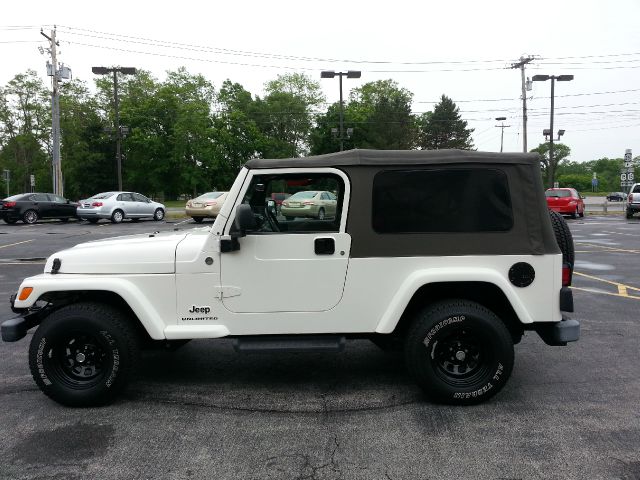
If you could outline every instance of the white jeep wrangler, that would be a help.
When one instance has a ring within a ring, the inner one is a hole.
[[[537,154],[502,154],[460,151],[383,151],[356,150],[314,157],[249,161],[239,173],[212,227],[111,239],[81,244],[53,255],[47,260],[44,273],[24,280],[12,301],[12,309],[20,315],[1,324],[2,340],[17,341],[38,324],[30,344],[29,361],[34,380],[46,395],[67,406],[101,405],[112,401],[131,377],[140,347],[155,343],[181,343],[193,339],[233,338],[238,352],[342,350],[347,339],[366,338],[385,348],[402,348],[411,374],[432,400],[454,404],[474,404],[490,398],[504,386],[513,369],[514,347],[526,330],[536,331],[548,345],[562,345],[579,339],[579,322],[565,317],[561,311],[574,311],[570,288],[574,244],[563,218],[547,210]],[[273,191],[292,194],[281,206],[288,213],[284,217],[271,200]]]

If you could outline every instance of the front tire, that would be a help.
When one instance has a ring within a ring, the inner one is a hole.
[[[629,210],[627,210],[626,213],[626,219],[631,219],[633,216],[633,212]]]
[[[503,322],[492,312],[474,302],[459,300],[451,300],[437,303],[428,307],[417,316],[405,339],[405,358],[408,369],[417,382],[430,398],[438,402],[455,405],[470,405],[485,401],[500,391],[506,383],[512,371],[514,354],[512,337]]]
[[[35,224],[38,220],[38,213],[34,210],[30,210],[32,209],[26,211],[23,215],[23,222],[26,224]]]
[[[60,404],[75,407],[83,407],[103,405],[111,403],[125,387],[133,373],[139,351],[138,340],[134,327],[120,311],[106,305],[94,303],[80,303],[66,306],[54,312],[44,320],[33,336],[29,351],[29,364],[32,375],[39,388],[49,397]]]
[[[163,209],[159,208],[157,208],[154,213],[154,215],[153,217],[155,221],[160,221],[164,219],[165,213]]]

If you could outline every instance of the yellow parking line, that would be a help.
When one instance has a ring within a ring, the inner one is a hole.
[[[620,297],[633,299],[640,300],[640,296],[626,295],[622,295],[618,293],[608,292],[593,289],[574,287],[572,285],[571,289],[590,293],[593,293],[606,295]]]
[[[627,287],[623,285],[618,285],[618,291],[619,295],[624,296],[628,296]]]
[[[605,249],[609,251],[621,252],[630,253],[640,253],[640,250],[630,250],[611,247],[583,242],[574,242],[577,244],[593,247]]]
[[[628,289],[636,291],[640,291],[640,288],[636,287],[605,279],[590,275],[579,272],[574,271],[574,275],[576,275],[591,279],[616,286],[620,291],[620,287],[625,288],[625,292]]]
[[[34,239],[30,239],[32,240],[27,240],[10,244],[4,245],[0,245],[0,249],[2,248],[6,248],[8,247],[17,245],[27,243],[34,241]]]

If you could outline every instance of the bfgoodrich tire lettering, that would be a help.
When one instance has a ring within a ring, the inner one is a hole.
[[[512,337],[504,324],[495,314],[475,302],[453,300],[438,303],[428,307],[417,316],[407,334],[405,341],[405,359],[410,372],[429,397],[438,402],[457,405],[467,405],[479,403],[488,399],[502,389],[511,374],[514,355]]]
[[[82,303],[64,307],[54,312],[45,319],[33,336],[29,351],[29,364],[32,375],[37,385],[47,396],[64,405],[78,407],[105,405],[112,402],[127,384],[133,372],[139,349],[137,336],[132,324],[120,311],[105,305],[93,303]]]

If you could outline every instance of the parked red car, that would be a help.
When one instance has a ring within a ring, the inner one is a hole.
[[[585,208],[583,198],[574,188],[551,188],[546,190],[545,194],[548,208],[564,215],[571,215],[572,218],[583,217]]]

